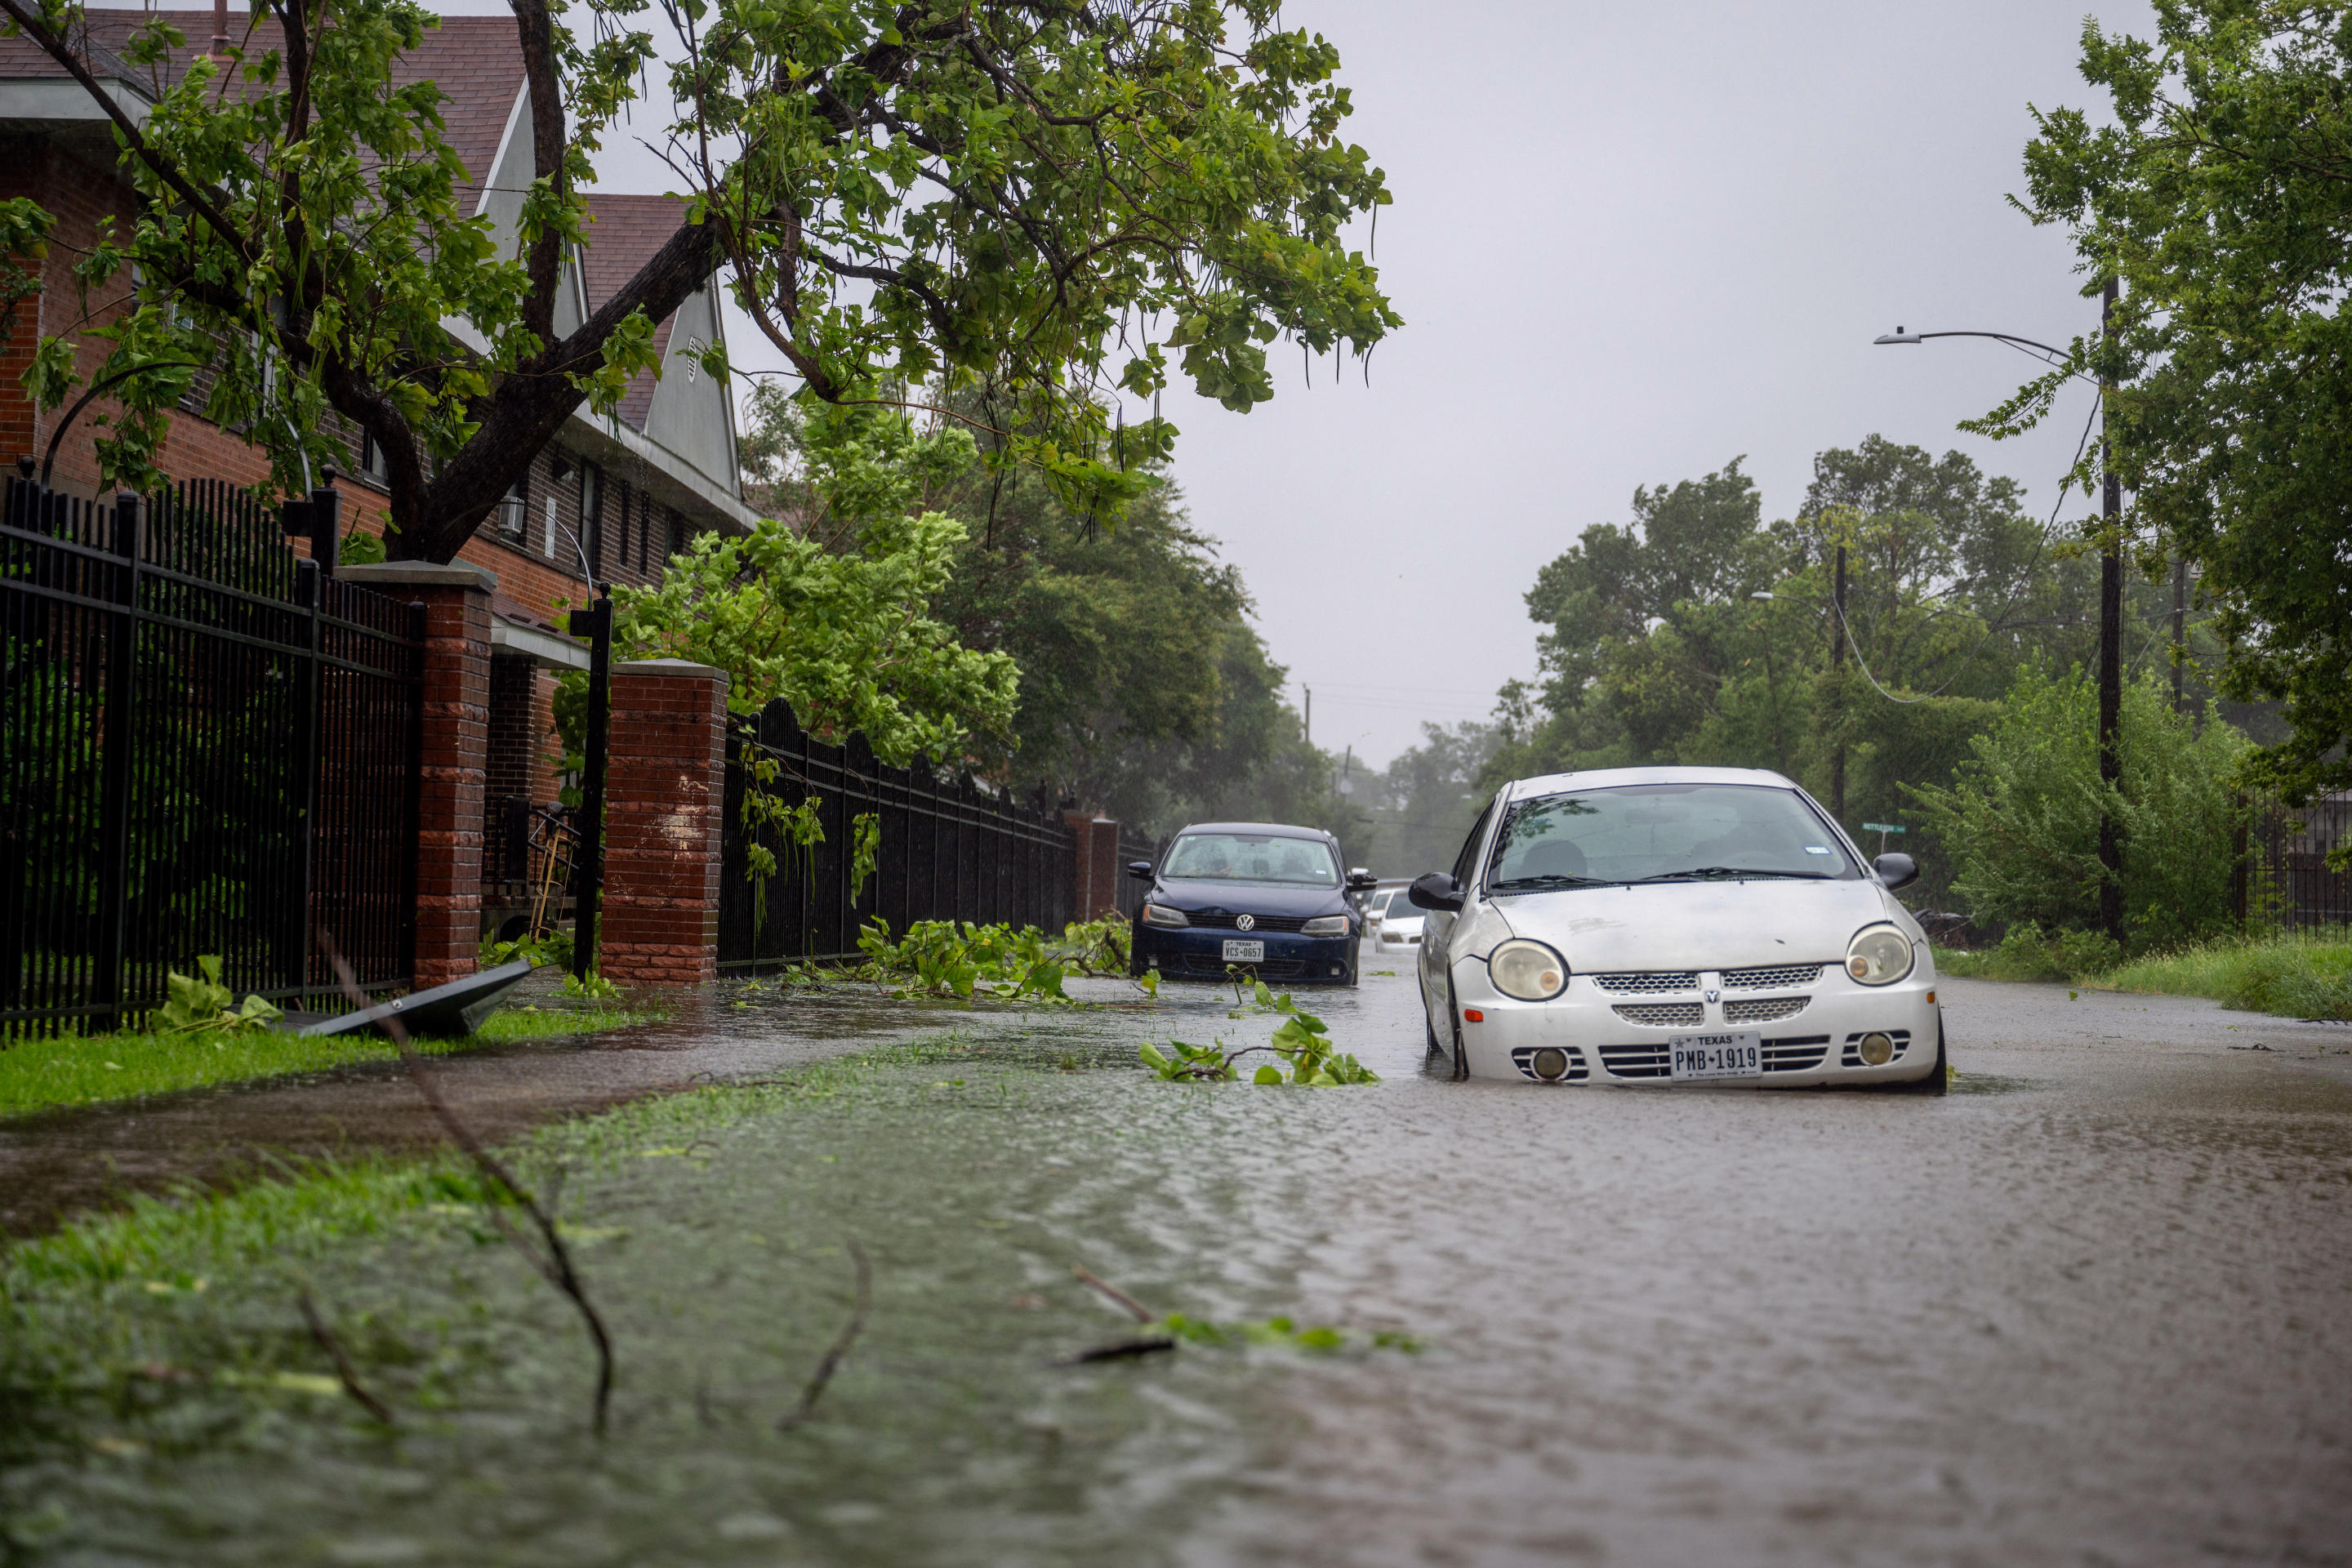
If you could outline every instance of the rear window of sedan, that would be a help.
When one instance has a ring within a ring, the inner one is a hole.
[[[1792,791],[1762,786],[1694,784],[1627,786],[1542,797],[1514,805],[1498,837],[1487,884],[1491,889],[1535,891],[1545,888],[1755,876],[1817,879],[1853,878],[1861,874],[1818,814]]]
[[[1184,834],[1171,846],[1160,874],[1167,879],[1269,882],[1318,887],[1336,887],[1339,881],[1339,864],[1328,846],[1319,841],[1265,835],[1222,834]]]

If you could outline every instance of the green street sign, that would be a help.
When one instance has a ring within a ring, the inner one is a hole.
[[[1902,826],[1866,822],[1861,825],[1865,831],[1874,831],[1883,833],[1904,834],[1908,830]]]

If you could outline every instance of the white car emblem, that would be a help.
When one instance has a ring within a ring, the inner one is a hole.
[[[1705,1002],[1711,1004],[1717,1002],[1719,998],[1719,992],[1716,990],[1708,990],[1704,993]]]
[[[1255,917],[1249,914],[1243,914],[1236,918],[1236,929],[1246,931],[1254,929],[1255,924]]]

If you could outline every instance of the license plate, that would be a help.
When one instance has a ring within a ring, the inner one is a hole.
[[[1223,943],[1222,960],[1229,963],[1243,962],[1253,963],[1263,962],[1265,957],[1265,942],[1261,940],[1253,941],[1225,940]]]
[[[1675,1080],[1695,1080],[1752,1078],[1761,1075],[1760,1036],[1755,1032],[1680,1035],[1670,1037],[1671,1078]]]

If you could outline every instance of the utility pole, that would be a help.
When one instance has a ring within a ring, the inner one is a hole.
[[[2173,574],[2172,640],[2173,644],[2172,703],[2175,714],[2184,712],[2184,674],[2186,659],[2185,622],[2187,590],[2187,563],[2185,555],[2176,553]]]
[[[2121,775],[2119,732],[2122,678],[2120,647],[2123,566],[2120,545],[2121,490],[2109,430],[2113,393],[2114,310],[2119,298],[2119,281],[2111,275],[2104,289],[2102,328],[2106,363],[2102,366],[2102,460],[2104,470],[2104,536],[2101,555],[2101,588],[2098,662],[2098,765],[2103,792],[2097,847],[2103,873],[2099,895],[2100,927],[2109,938],[2119,942],[2123,937],[2122,852],[2118,825],[2107,806],[2108,794],[2118,787]]]
[[[1843,674],[1846,647],[1845,614],[1848,583],[1848,552],[1842,532],[1835,551],[1832,663],[1832,814],[1843,826],[1845,809],[1846,742],[1844,728],[1844,692]],[[1837,513],[1840,528],[1843,527],[1843,513]]]
[[[1311,746],[1311,687],[1301,687],[1304,693],[1303,738],[1307,744]]]

